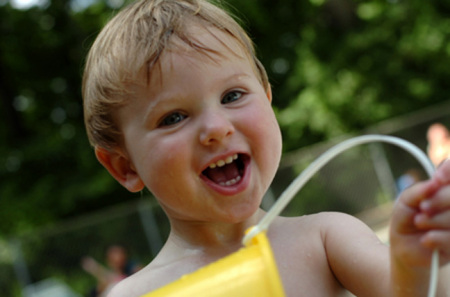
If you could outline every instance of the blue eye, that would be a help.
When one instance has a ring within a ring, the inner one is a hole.
[[[184,115],[178,112],[173,112],[175,113],[170,114],[162,119],[162,120],[159,125],[160,126],[170,126],[178,123],[185,119],[187,116]]]
[[[232,91],[228,93],[222,98],[221,103],[224,104],[230,103],[238,100],[243,96],[242,92],[238,91]]]

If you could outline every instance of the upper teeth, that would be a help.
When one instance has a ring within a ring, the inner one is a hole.
[[[217,167],[222,167],[226,164],[230,164],[231,163],[239,157],[237,156],[239,155],[235,154],[231,156],[229,156],[225,159],[219,160],[217,162],[209,164],[209,168],[213,169]]]

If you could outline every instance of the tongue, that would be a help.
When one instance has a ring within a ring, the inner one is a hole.
[[[208,169],[204,171],[204,176],[205,175],[211,180],[218,184],[222,182],[225,182],[233,179],[239,176],[239,170],[234,161],[233,163],[221,167],[217,167],[213,169],[209,168]]]

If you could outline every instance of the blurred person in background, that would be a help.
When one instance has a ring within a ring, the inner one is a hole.
[[[124,247],[119,245],[110,245],[106,251],[106,262],[107,266],[104,266],[93,258],[89,256],[83,258],[81,265],[84,270],[96,278],[98,284],[88,294],[89,297],[102,297],[106,295],[115,284],[138,271],[141,267],[136,263],[129,260],[128,253]]]
[[[447,128],[443,124],[439,123],[434,123],[428,128],[427,135],[428,146],[427,151],[429,157],[432,162],[437,168],[442,162],[450,157],[450,134]]]

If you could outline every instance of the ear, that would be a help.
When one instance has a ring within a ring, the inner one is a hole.
[[[266,89],[266,93],[267,97],[268,98],[270,103],[272,102],[272,93],[270,84],[269,83]]]
[[[141,191],[144,187],[144,183],[139,176],[136,171],[128,156],[119,148],[115,149],[109,150],[96,146],[95,149],[95,154],[98,160],[119,183],[131,192],[137,192]]]

